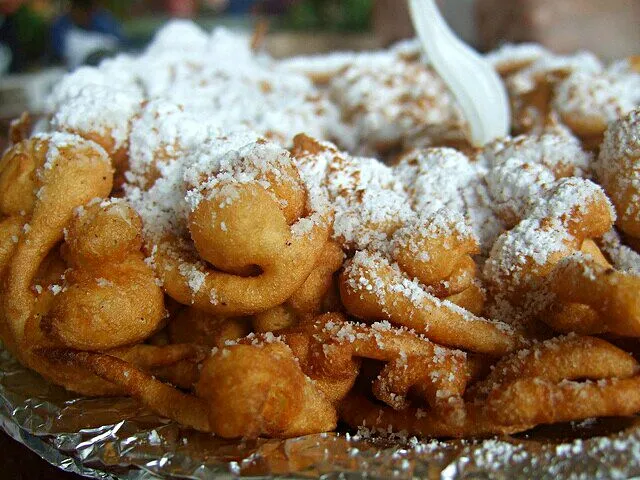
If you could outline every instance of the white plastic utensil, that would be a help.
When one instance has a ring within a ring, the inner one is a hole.
[[[510,110],[508,98],[504,85],[491,65],[453,33],[444,20],[434,0],[409,0],[411,15],[418,36],[430,62],[455,96],[469,125],[471,140],[475,146],[481,146],[493,139],[506,136],[509,132],[510,118]]]

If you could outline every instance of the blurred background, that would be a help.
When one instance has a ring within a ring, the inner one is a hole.
[[[267,20],[269,33],[266,38],[266,50],[276,57],[340,50],[358,50],[379,48],[413,35],[405,0],[51,0],[0,0],[0,120],[10,118],[27,109],[36,110],[49,88],[67,71],[83,64],[93,64],[120,51],[134,52],[143,49],[158,28],[172,17],[190,18],[207,28],[222,25],[251,32],[259,21]],[[448,22],[461,37],[481,51],[487,51],[506,42],[537,41],[560,53],[586,48],[606,59],[634,54],[640,50],[640,0],[441,0],[440,6]]]

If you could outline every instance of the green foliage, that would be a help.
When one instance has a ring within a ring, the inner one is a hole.
[[[373,0],[303,0],[294,4],[290,11],[285,25],[297,29],[321,29],[345,31],[362,31],[370,28]]]

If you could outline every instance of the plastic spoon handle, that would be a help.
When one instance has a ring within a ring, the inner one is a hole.
[[[494,139],[508,135],[510,124],[510,110],[508,98],[504,85],[491,65],[453,33],[444,20],[434,0],[409,0],[411,15],[418,36],[430,62],[455,96],[469,125],[471,140],[475,146],[481,146]]]

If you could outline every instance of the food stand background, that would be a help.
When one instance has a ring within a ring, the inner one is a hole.
[[[267,19],[271,27],[264,47],[275,57],[338,50],[361,50],[377,48],[413,35],[404,2],[396,0],[283,0],[279,1],[221,0],[170,0],[162,1],[140,0],[111,0],[99,3],[116,18],[126,40],[116,49],[139,52],[152,37],[154,32],[171,17],[188,17],[208,28],[219,25],[251,32],[259,19]],[[640,2],[628,0],[566,0],[562,2],[546,0],[448,0],[440,2],[445,16],[461,37],[482,50],[490,49],[506,41],[538,41],[559,52],[568,52],[581,47],[590,49],[604,58],[633,54],[640,43]],[[58,0],[3,0],[0,4],[0,149],[4,150],[8,125],[11,119],[28,109],[36,115],[41,112],[43,100],[49,90],[69,68],[69,64],[51,54],[50,30],[57,18],[69,9],[69,2]],[[3,466],[2,477],[38,479],[79,478],[75,475],[60,472],[17,443],[0,433],[0,462]],[[88,56],[84,60],[89,63],[98,61],[101,56]],[[13,46],[13,65],[7,58]]]

